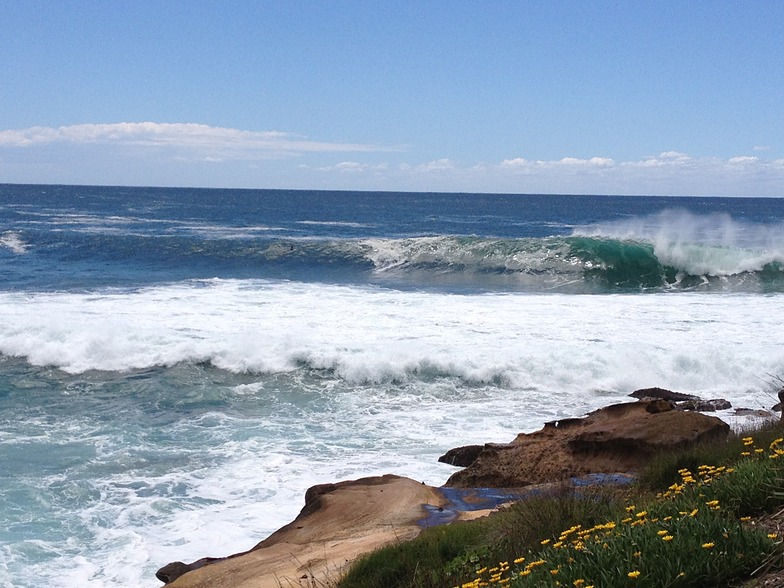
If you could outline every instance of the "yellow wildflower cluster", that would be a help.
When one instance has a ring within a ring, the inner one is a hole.
[[[680,469],[678,472],[681,477],[681,482],[671,485],[666,492],[657,494],[658,498],[670,498],[683,493],[688,486],[696,486],[709,485],[712,481],[721,476],[733,472],[734,468],[723,466],[700,465],[696,476],[687,468]]]
[[[779,437],[769,444],[769,448],[770,452],[768,456],[771,459],[776,459],[784,455],[784,450],[779,446],[784,442],[784,438]]]
[[[753,437],[745,437],[742,440],[744,446],[749,448],[749,450],[742,451],[740,455],[744,457],[750,457],[752,454],[751,448],[754,454],[760,456],[766,453],[769,459],[777,459],[784,456],[784,450],[780,447],[784,442],[784,438],[778,438],[771,442],[768,447],[767,450],[761,447],[755,447],[755,442]]]
[[[656,536],[666,543],[675,541],[672,524],[673,516],[666,516],[661,519],[651,518],[646,510],[637,511],[636,505],[628,505],[625,510],[629,514],[619,522],[611,521],[588,528],[576,525],[564,530],[557,538],[541,540],[540,545],[547,549],[570,549],[574,552],[589,551],[598,548],[608,548],[609,538],[623,533],[623,526],[636,527],[651,524],[662,527],[656,531]],[[475,579],[456,588],[480,588],[495,585],[507,585],[516,578],[530,576],[538,571],[553,578],[554,585],[563,586],[555,577],[562,577],[566,572],[553,563],[541,558],[526,563],[525,556],[513,560],[513,567],[507,562],[502,562],[491,568],[484,567],[477,570]],[[679,470],[680,482],[670,486],[666,492],[658,494],[658,498],[673,498],[684,493],[688,489],[693,491],[701,486],[707,486],[720,477],[734,472],[735,468],[724,466],[700,465],[695,474],[686,468]],[[745,437],[743,441],[744,446],[751,449],[743,455],[766,453],[771,460],[784,456],[784,438],[775,439],[765,451],[755,448],[753,437]],[[689,518],[697,517],[700,512],[717,511],[722,508],[718,499],[704,501],[705,506],[679,512],[680,517]],[[584,577],[570,582],[576,588],[593,588]],[[642,575],[640,569],[632,569],[625,574],[633,581]],[[712,550],[717,545],[712,541],[700,544],[703,550]],[[636,559],[642,557],[641,551],[633,553]],[[768,539],[777,539],[777,534],[769,534]],[[741,522],[749,521],[749,517],[742,517]],[[566,561],[570,563],[576,561],[570,557]],[[680,572],[679,577],[683,576],[685,572]]]

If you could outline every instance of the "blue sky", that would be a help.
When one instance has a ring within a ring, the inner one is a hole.
[[[781,1],[553,2],[495,1],[248,1],[0,0],[0,182],[481,192],[784,196],[784,5]]]

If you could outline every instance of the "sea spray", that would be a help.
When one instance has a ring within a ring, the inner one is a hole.
[[[154,571],[165,563],[244,551],[296,516],[309,485],[393,472],[438,486],[455,470],[436,459],[450,447],[472,443],[505,442],[550,420],[583,414],[610,403],[625,401],[633,389],[654,386],[729,400],[737,407],[767,409],[778,400],[769,394],[765,374],[784,374],[784,354],[777,322],[784,290],[779,252],[784,199],[685,198],[165,189],[0,185],[0,542],[0,586],[157,587]]]

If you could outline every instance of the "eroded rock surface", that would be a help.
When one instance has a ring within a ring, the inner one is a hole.
[[[528,434],[519,434],[511,443],[503,445],[487,445],[469,466],[451,476],[445,485],[459,487],[518,487],[600,472],[622,472],[635,470],[656,453],[688,446],[701,441],[724,438],[728,435],[730,427],[718,418],[699,413],[673,410],[671,404],[663,399],[619,404],[602,408],[581,419],[569,419],[548,423],[542,430]]]
[[[225,558],[205,558],[191,564],[176,562],[163,567],[158,573],[159,579],[167,583],[167,588],[276,588],[292,586],[321,586],[340,576],[347,564],[361,555],[393,542],[411,539],[421,531],[419,521],[428,515],[424,507],[440,508],[446,501],[438,489],[404,477],[386,475],[313,487],[308,492],[305,506],[295,520],[277,531],[248,551]]]
[[[729,426],[716,417],[673,409],[673,401],[658,399],[607,406],[582,418],[570,418],[548,423],[538,432],[518,435],[511,443],[463,447],[448,454],[448,462],[468,465],[449,479],[445,488],[434,488],[404,477],[389,475],[315,486],[306,492],[305,505],[297,518],[246,552],[223,558],[206,557],[191,563],[174,562],[160,569],[156,576],[170,588],[266,588],[326,586],[338,578],[357,557],[390,543],[412,539],[426,526],[482,516],[506,500],[522,499],[530,488],[534,492],[568,479],[583,476],[582,481],[572,480],[573,486],[592,482],[591,473],[603,478],[624,476],[614,473],[634,471],[654,454],[702,441],[727,437]]]

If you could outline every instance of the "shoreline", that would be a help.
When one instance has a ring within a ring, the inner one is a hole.
[[[427,527],[486,516],[502,506],[534,494],[568,486],[575,487],[606,483],[625,484],[633,481],[633,470],[656,453],[728,436],[731,427],[721,419],[695,411],[676,408],[676,401],[645,397],[636,401],[608,406],[582,417],[548,423],[538,432],[518,435],[510,444],[486,444],[468,464],[439,488],[392,474],[316,486],[307,491],[303,509],[293,521],[247,551],[220,558],[204,558],[190,564],[175,562],[161,568],[156,576],[170,588],[279,588],[283,579],[292,586],[309,585],[342,575],[357,557],[395,541],[410,540]],[[552,458],[561,463],[553,467]]]

